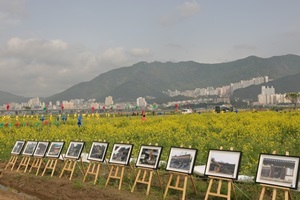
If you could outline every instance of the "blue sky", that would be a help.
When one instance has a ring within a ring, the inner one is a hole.
[[[46,97],[62,91],[80,82],[89,81],[100,74],[119,67],[129,66],[141,61],[151,62],[156,61],[166,62],[193,61],[201,63],[218,63],[232,61],[254,55],[265,58],[279,55],[292,54],[300,55],[300,1],[296,0],[285,1],[281,0],[253,0],[249,1],[233,0],[220,1],[208,0],[153,0],[149,1],[135,0],[121,0],[117,1],[99,0],[66,0],[62,1],[54,0],[0,0],[0,90],[23,96],[35,96]]]

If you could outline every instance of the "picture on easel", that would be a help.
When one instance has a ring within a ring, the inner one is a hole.
[[[133,144],[114,144],[111,156],[110,155],[109,163],[124,165],[128,165],[130,160],[130,157],[132,152]]]
[[[23,150],[22,155],[32,156],[34,152],[38,142],[34,141],[28,141],[25,146],[24,151]]]
[[[240,165],[242,153],[243,152],[237,151],[216,150],[212,149],[213,150],[209,150],[209,152],[206,166],[205,171],[205,175],[210,176],[220,177],[224,178],[233,179],[235,180],[238,179],[238,176]]]
[[[46,157],[53,158],[57,158],[59,157],[64,146],[64,143],[66,143],[62,141],[60,142],[51,142],[50,146],[46,154]]]
[[[78,160],[80,158],[82,151],[84,147],[84,142],[82,141],[78,142],[70,142],[69,146],[68,147],[67,151],[65,155],[65,158],[74,159]]]
[[[35,157],[39,157],[43,158],[45,156],[47,149],[49,145],[49,142],[44,142],[40,141],[40,143],[39,141],[33,155]]]
[[[188,148],[176,147],[171,147],[167,164],[166,169],[168,171],[172,171],[189,174],[192,174],[193,172],[195,161],[197,154],[197,149]]]
[[[25,141],[16,141],[14,146],[11,152],[11,154],[18,155],[21,153],[23,148],[25,144]]]
[[[162,147],[160,146],[154,146],[146,145],[142,145],[140,149],[136,164],[136,167],[142,167],[146,168],[157,169],[162,151]]]
[[[109,144],[110,143],[104,142],[93,142],[89,153],[87,159],[93,161],[104,162],[107,151]]]
[[[260,155],[259,162],[257,170],[256,178],[255,182],[258,183],[277,186],[289,188],[294,189],[296,189],[298,185],[299,160],[299,157],[293,156],[280,155],[266,154],[261,153]]]

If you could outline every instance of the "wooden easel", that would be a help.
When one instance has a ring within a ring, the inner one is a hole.
[[[146,195],[149,195],[151,185],[152,181],[153,174],[154,170],[156,174],[159,181],[160,187],[163,188],[162,183],[161,181],[157,170],[155,170],[147,168],[140,168],[138,171],[134,184],[131,190],[131,192],[134,192],[135,187],[137,183],[146,184],[147,186],[147,190]]]
[[[206,193],[205,200],[208,200],[209,196],[213,196],[225,198],[228,200],[232,199],[231,198],[231,188],[235,194],[234,187],[232,179],[228,179],[219,177],[209,176],[210,182],[209,180],[209,185]],[[227,194],[222,194],[221,191],[222,185],[224,180],[225,181],[227,182]],[[211,191],[213,183],[215,180],[218,181],[218,187],[216,192]],[[223,148],[221,145],[220,150],[224,149]],[[230,150],[232,151],[233,149],[231,146]]]
[[[78,161],[75,159],[66,159],[64,166],[60,175],[59,178],[61,178],[65,171],[67,171],[71,172],[69,180],[71,180],[74,172],[75,170],[76,165],[78,165]],[[82,161],[81,157],[79,162],[81,162],[82,168],[81,173],[82,171],[83,176],[85,174],[84,171],[84,167]],[[78,167],[80,168],[79,165]]]
[[[115,179],[119,180],[119,185],[118,189],[121,190],[122,183],[124,175],[125,166],[123,165],[111,165],[109,174],[106,182],[105,187],[107,186],[110,180],[111,179]]]
[[[175,172],[171,172],[171,174],[165,191],[163,199],[165,199],[167,195],[168,191],[168,189],[172,189],[181,191],[183,192],[182,196],[182,200],[185,200],[187,186],[188,180],[188,178],[190,178],[193,185],[194,190],[197,195],[197,192],[194,181],[193,176],[191,175],[180,173]],[[175,185],[171,185],[173,178],[174,174],[176,178],[175,178],[176,180],[174,184]],[[184,185],[180,186],[180,183],[183,178],[183,184]]]
[[[43,162],[43,158],[34,158],[34,159],[30,168],[29,173],[31,172],[33,168],[36,168],[37,169],[36,173],[36,177],[38,175],[40,168]]]
[[[57,163],[58,159],[56,158],[50,158],[47,162],[43,172],[42,175],[43,177],[47,169],[48,170],[52,170],[51,174],[51,178],[53,176]]]
[[[291,193],[289,188],[285,188],[276,186],[273,186],[261,184],[262,188],[262,189],[259,200],[263,200],[264,198],[265,191],[267,187],[272,188],[273,190],[272,196],[272,200],[275,200],[277,197],[277,189],[285,191],[284,192],[284,200],[289,200],[293,199],[291,197]]]
[[[9,160],[5,168],[5,171],[10,165],[11,167],[11,171],[12,171],[17,161],[18,157],[18,155],[12,155]]]
[[[88,174],[96,176],[95,177],[94,181],[94,185],[95,185],[98,179],[99,172],[101,167],[101,163],[100,162],[90,161],[89,165],[88,166],[87,171],[85,173],[83,180],[84,183],[86,179]],[[107,162],[108,161],[105,161],[108,168],[109,171],[109,168]]]
[[[272,188],[273,190],[272,196],[272,200],[276,200],[277,196],[277,189],[285,191],[284,192],[284,200],[289,200],[293,199],[291,197],[291,193],[289,188],[287,188],[276,186],[269,185],[263,184],[261,184],[262,188],[262,189],[259,200],[263,200],[264,198],[265,192],[267,187],[268,188]],[[286,152],[287,157],[289,154],[289,152]],[[273,151],[273,154],[276,154],[276,151]]]
[[[228,179],[217,177],[215,177],[209,176],[210,181],[209,184],[205,198],[205,200],[208,200],[208,197],[211,196],[215,196],[225,198],[228,200],[232,199],[231,198],[231,188],[232,188],[234,192],[234,188],[232,179]],[[227,194],[222,194],[221,191],[223,181],[227,181]],[[214,180],[218,181],[218,187],[216,192],[212,192],[211,190]]]
[[[21,167],[25,167],[24,172],[25,174],[26,172],[28,167],[31,159],[32,158],[28,156],[24,156],[21,161],[17,169],[18,172]]]

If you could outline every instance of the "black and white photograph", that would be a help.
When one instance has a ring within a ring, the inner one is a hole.
[[[198,149],[187,148],[175,147],[171,147],[169,155],[168,162],[166,168],[166,170],[171,171],[179,172],[188,174],[192,174],[193,172],[195,161],[197,154]]]
[[[256,183],[258,183],[272,185],[289,188],[294,189],[296,189],[298,184],[299,159],[299,157],[293,156],[278,155],[268,154],[260,154],[259,162],[256,177]]]
[[[11,152],[11,154],[18,155],[20,154],[25,144],[25,141],[16,141],[14,146]]]
[[[23,150],[22,155],[32,156],[34,152],[38,142],[36,141],[28,141],[25,146],[24,151]]]
[[[47,149],[49,145],[49,142],[44,142],[40,141],[40,143],[39,141],[33,155],[35,157],[44,157],[46,153]]]
[[[160,146],[152,146],[142,145],[140,149],[136,164],[137,167],[142,167],[156,169],[158,168],[158,163],[159,165],[160,158],[162,151],[162,147]]]
[[[81,142],[70,142],[70,143],[67,150],[65,157],[65,158],[74,159],[78,160],[80,158],[82,151],[84,147],[84,142],[80,141]]]
[[[87,159],[90,160],[95,161],[104,162],[108,147],[109,143],[105,142],[93,142],[89,153]]]
[[[50,146],[46,154],[46,157],[57,158],[59,157],[64,146],[64,143],[66,142],[61,141],[59,142],[51,142]]]
[[[211,149],[213,150],[209,150],[209,152],[205,170],[205,175],[212,176],[221,177],[231,179],[237,179],[239,171],[242,153],[243,152],[237,151],[216,150]]]
[[[124,165],[128,165],[130,160],[130,157],[132,152],[133,144],[114,144],[111,156],[110,155],[109,163]]]

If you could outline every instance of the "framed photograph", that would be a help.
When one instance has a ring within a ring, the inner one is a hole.
[[[192,174],[197,154],[198,149],[187,148],[175,147],[171,147],[167,164],[166,169],[166,170],[171,171],[179,172],[181,173]]]
[[[289,188],[293,189],[297,189],[298,183],[299,161],[299,157],[280,155],[260,154],[259,162],[256,177],[256,183],[258,183],[277,186]]]
[[[14,146],[11,152],[11,154],[18,155],[20,154],[25,144],[25,141],[16,141]]]
[[[105,142],[93,142],[89,153],[87,159],[90,160],[95,161],[104,162],[108,147],[109,143]]]
[[[49,142],[44,142],[40,141],[40,143],[39,141],[33,155],[35,157],[44,157],[46,153],[47,149],[49,145]]]
[[[24,151],[23,149],[22,155],[32,156],[34,152],[38,142],[36,141],[28,141],[25,146]]]
[[[209,152],[206,166],[204,174],[210,176],[221,177],[231,179],[238,179],[238,175],[240,167],[242,152],[238,151],[215,150],[214,150],[209,150]]]
[[[64,146],[64,143],[66,143],[62,141],[60,142],[51,142],[50,146],[46,154],[46,157],[57,158],[59,157]]]
[[[161,156],[162,150],[163,147],[159,146],[152,146],[142,145],[140,149],[136,164],[136,167],[140,167],[156,169],[158,168],[159,161]]]
[[[80,141],[81,142],[70,142],[70,143],[67,150],[65,157],[66,158],[74,159],[78,160],[80,157],[84,146],[84,142]]]
[[[123,165],[128,165],[130,160],[130,157],[132,152],[133,144],[114,144],[112,151],[112,153],[109,160],[110,163],[118,164]]]

